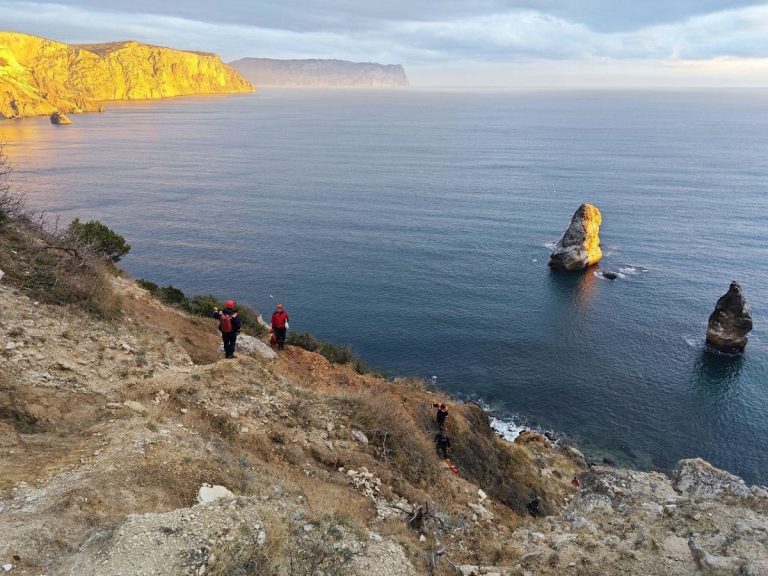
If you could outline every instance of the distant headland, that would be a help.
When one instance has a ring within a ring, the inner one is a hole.
[[[262,58],[245,58],[228,63],[252,83],[261,86],[352,87],[404,87],[410,85],[404,69],[401,65],[384,65],[376,63],[362,63],[329,59],[281,60]]]
[[[178,50],[128,41],[99,44],[70,45],[21,33],[0,32],[0,119],[47,115],[56,111],[71,113],[100,111],[104,101],[155,99],[188,95],[241,93],[253,91],[253,85],[227,65],[215,54]]]

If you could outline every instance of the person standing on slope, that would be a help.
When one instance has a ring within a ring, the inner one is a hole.
[[[230,300],[225,303],[225,307],[222,311],[214,307],[213,317],[219,320],[219,330],[221,330],[225,354],[225,358],[235,358],[235,352],[237,335],[241,329],[241,321],[238,316],[234,301]]]
[[[446,404],[442,403],[431,404],[433,408],[437,408],[436,421],[438,429],[442,429],[445,427],[448,414],[448,410]]]
[[[281,304],[277,304],[276,309],[271,318],[271,325],[277,341],[278,349],[283,350],[284,348],[288,326],[289,316]]]

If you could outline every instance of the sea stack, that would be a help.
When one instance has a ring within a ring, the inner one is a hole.
[[[706,341],[709,346],[719,351],[727,353],[738,353],[743,352],[748,341],[748,334],[753,328],[750,308],[743,294],[741,286],[733,280],[727,293],[718,299],[715,309],[709,318],[706,336]]]
[[[51,123],[55,125],[68,125],[72,123],[70,119],[64,114],[58,111],[55,111],[51,114],[50,119]]]
[[[582,270],[597,263],[602,257],[602,252],[600,248],[599,229],[602,219],[601,213],[597,207],[584,202],[576,211],[569,226],[562,236],[550,257],[549,266],[556,270],[573,271]]]

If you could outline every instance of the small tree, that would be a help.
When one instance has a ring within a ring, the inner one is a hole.
[[[96,251],[103,255],[111,262],[116,263],[125,255],[130,251],[131,247],[126,243],[125,238],[97,220],[90,221],[86,223],[81,223],[78,217],[69,226],[68,232],[78,240],[93,247]]]
[[[0,141],[0,230],[10,221],[11,217],[22,212],[24,205],[24,196],[16,189],[12,185],[9,178],[12,168],[3,149],[3,143]]]

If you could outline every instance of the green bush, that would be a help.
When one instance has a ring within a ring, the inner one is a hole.
[[[167,304],[177,307],[194,315],[211,318],[214,308],[223,309],[225,302],[212,295],[197,295],[190,297],[186,296],[183,291],[171,285],[163,287],[149,280],[139,279],[136,284],[149,291],[156,298]],[[238,307],[238,314],[241,320],[244,332],[256,336],[264,336],[268,330],[258,321],[259,313],[250,307],[246,305]]]
[[[356,356],[350,347],[346,345],[336,345],[318,339],[308,332],[289,332],[286,339],[286,343],[290,345],[296,346],[311,352],[317,352],[327,359],[329,362],[343,365],[350,364],[358,374],[375,374],[383,377],[387,377],[385,373],[372,370],[366,363]]]
[[[67,232],[79,241],[89,245],[111,262],[116,263],[125,255],[130,251],[131,247],[126,242],[124,237],[118,234],[105,225],[100,222],[95,220],[85,223],[81,223],[78,217],[70,225]]]
[[[286,338],[286,342],[287,344],[299,347],[311,352],[316,352],[321,344],[314,336],[307,332],[289,332]]]

